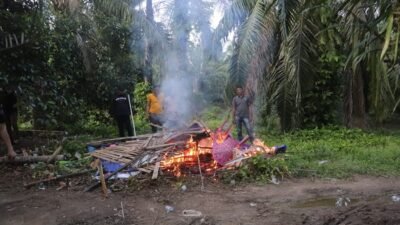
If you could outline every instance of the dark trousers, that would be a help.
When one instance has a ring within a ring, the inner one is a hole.
[[[162,126],[161,116],[157,114],[150,114],[149,118],[150,122],[150,123],[160,126]],[[156,133],[158,129],[158,127],[151,125],[150,125],[151,127],[152,133]]]
[[[125,115],[127,116],[116,116],[116,119],[115,117],[117,124],[120,138],[125,136],[125,130],[127,130],[128,134],[128,136],[133,136],[133,129],[131,120],[129,115]]]
[[[253,142],[254,140],[254,133],[252,127],[248,118],[244,117],[240,117],[236,116],[235,118],[236,126],[237,130],[238,138],[240,141],[243,139],[242,130],[242,125],[244,124],[245,127],[249,136],[250,141]]]

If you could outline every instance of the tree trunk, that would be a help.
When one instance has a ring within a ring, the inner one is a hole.
[[[345,95],[344,98],[344,122],[347,127],[352,128],[356,128],[367,129],[366,101],[364,90],[364,79],[362,75],[359,71],[352,73],[351,71],[347,71],[346,74]]]
[[[145,41],[146,45],[145,60],[144,79],[146,83],[148,83],[152,84],[153,80],[152,63],[153,65],[153,44],[149,39],[147,36]],[[146,16],[149,21],[154,24],[154,15],[153,4],[152,0],[146,0]]]
[[[179,72],[178,76],[187,76],[189,60],[188,59],[188,51],[189,35],[191,28],[188,14],[189,10],[189,5],[188,0],[175,0],[173,22],[174,27],[173,27],[175,39],[174,37],[174,43],[175,53],[178,60],[178,72]]]

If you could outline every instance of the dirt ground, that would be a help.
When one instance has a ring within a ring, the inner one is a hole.
[[[108,198],[103,198],[99,190],[87,194],[81,191],[83,187],[73,187],[57,191],[58,184],[46,186],[46,190],[40,190],[37,186],[25,191],[23,184],[27,178],[23,172],[10,169],[3,169],[3,174],[0,180],[0,225],[41,225],[45,224],[58,225],[99,225],[108,224],[117,225],[128,224],[153,225],[157,224],[174,225],[195,225],[200,224],[225,225],[258,224],[262,225],[277,224],[319,224],[323,225],[346,224],[372,224],[377,225],[384,224],[393,225],[400,224],[400,202],[392,201],[392,196],[400,193],[400,179],[394,178],[358,177],[348,180],[319,180],[301,179],[285,180],[277,185],[270,184],[266,185],[228,185],[209,179],[205,181],[205,187],[203,192],[197,177],[191,178],[192,182],[186,182],[187,190],[183,191],[173,182],[149,186],[139,191],[129,193],[124,191],[111,193]],[[202,215],[198,217],[183,216],[183,210],[189,209],[200,211]],[[165,205],[173,206],[174,211],[166,212]]]

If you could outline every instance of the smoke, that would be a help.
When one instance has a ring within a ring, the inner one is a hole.
[[[191,102],[193,91],[192,78],[191,74],[181,69],[180,68],[180,64],[178,61],[178,57],[172,52],[168,55],[168,59],[166,65],[166,73],[161,83],[161,92],[163,97],[164,105],[164,126],[170,129],[174,129],[183,127],[188,121],[192,119],[193,112],[192,109],[192,100]]]
[[[164,126],[171,129],[178,128],[183,126],[193,118],[195,106],[199,103],[194,101],[193,95],[199,90],[200,84],[199,79],[205,74],[205,67],[207,60],[214,59],[221,53],[223,47],[213,49],[212,44],[212,28],[210,25],[210,20],[213,16],[214,6],[218,1],[216,0],[169,0],[169,10],[174,13],[164,13],[158,10],[155,11],[155,20],[165,24],[171,33],[170,46],[162,50],[162,54],[166,56],[164,65],[161,74],[162,80],[159,82],[161,87],[161,93],[164,104]],[[153,0],[155,6],[160,0]]]

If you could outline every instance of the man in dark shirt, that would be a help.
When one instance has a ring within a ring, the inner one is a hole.
[[[131,112],[129,103],[127,95],[121,90],[119,90],[116,96],[113,100],[111,111],[111,115],[113,116],[117,123],[120,138],[125,136],[125,130],[127,130],[128,134],[128,136],[133,136],[133,129],[132,124],[130,118],[130,114]]]
[[[241,140],[243,139],[242,130],[243,123],[245,127],[249,136],[251,142],[253,142],[255,137],[254,136],[253,129],[251,124],[252,120],[252,114],[251,110],[252,100],[250,97],[244,95],[243,88],[241,87],[237,87],[236,90],[236,95],[233,99],[232,104],[234,123],[236,124],[237,130],[238,139]]]

